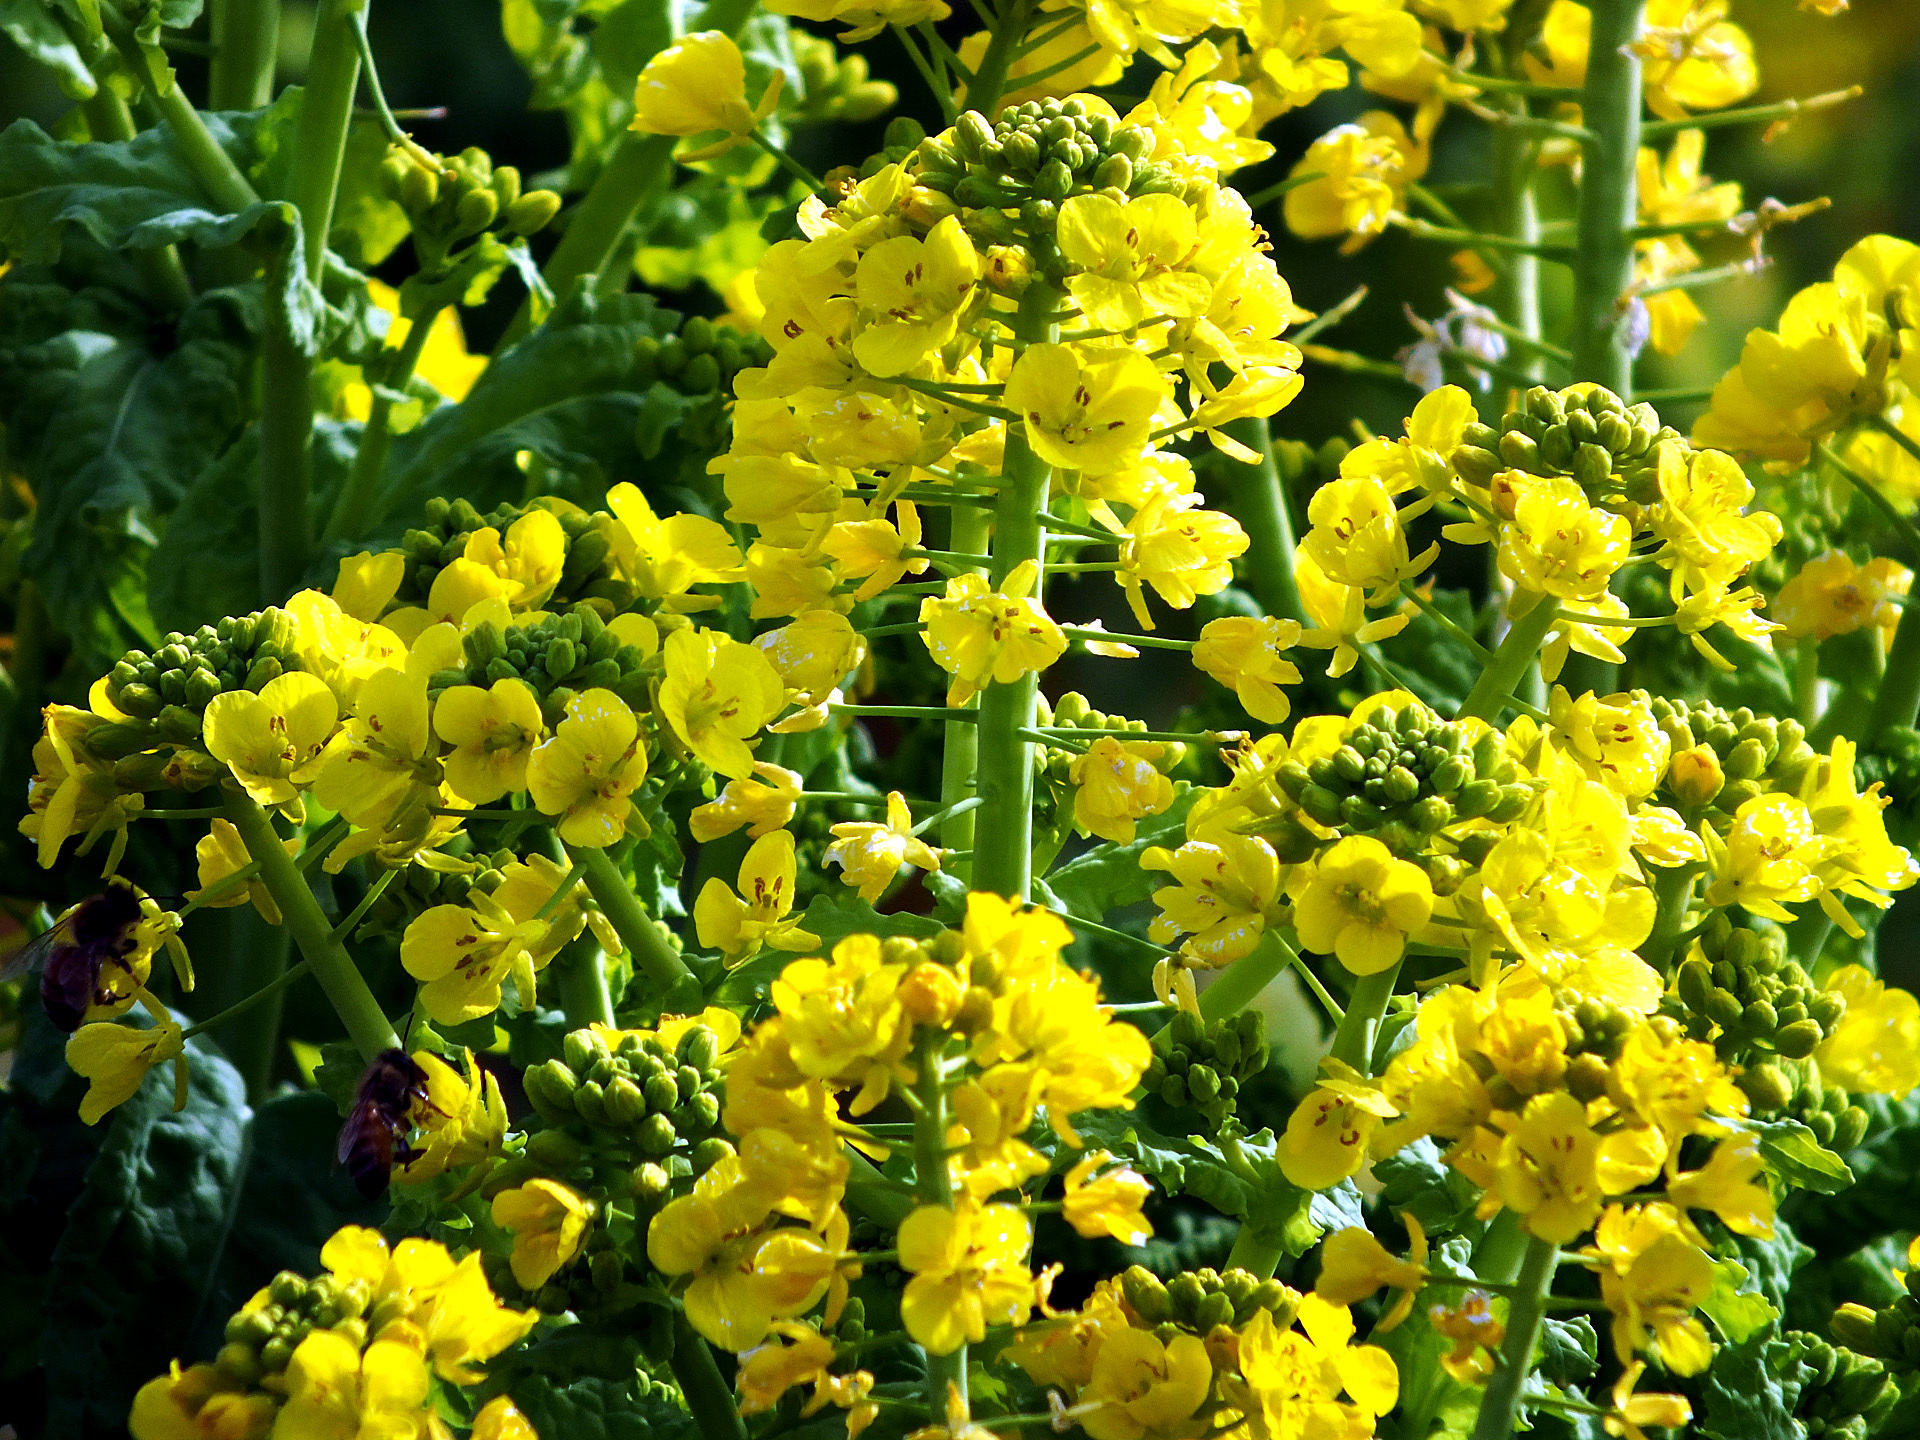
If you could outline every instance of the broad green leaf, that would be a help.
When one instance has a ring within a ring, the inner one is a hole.
[[[1798,1287],[1794,1274],[1815,1256],[1813,1249],[1800,1241],[1786,1220],[1776,1215],[1774,1222],[1774,1236],[1770,1239],[1742,1236],[1734,1237],[1741,1261],[1759,1291],[1779,1310],[1786,1311],[1790,1292]]]
[[[1780,1310],[1757,1290],[1746,1268],[1736,1262],[1722,1260],[1713,1264],[1714,1283],[1712,1291],[1700,1304],[1699,1309],[1715,1326],[1729,1343],[1738,1344],[1768,1328],[1779,1316]]]
[[[1695,1430],[1705,1440],[1805,1440],[1807,1429],[1793,1416],[1800,1392],[1813,1373],[1803,1365],[1792,1367],[1793,1374],[1783,1374],[1786,1346],[1760,1331],[1740,1343],[1721,1347],[1700,1384],[1702,1403]]]
[[[530,1375],[512,1385],[513,1398],[541,1436],[560,1436],[570,1440],[697,1440],[702,1432],[691,1414],[658,1395],[636,1398],[626,1384],[617,1380],[590,1375],[559,1386],[545,1375]],[[564,1330],[560,1334],[577,1343],[577,1339]],[[627,1374],[632,1374],[632,1359],[627,1360]]]
[[[1557,1386],[1575,1388],[1591,1378],[1598,1370],[1598,1337],[1589,1318],[1582,1314],[1567,1318],[1548,1318],[1543,1321],[1537,1365],[1542,1373]]]
[[[1422,1138],[1373,1164],[1373,1175],[1382,1184],[1381,1201],[1391,1213],[1410,1212],[1431,1238],[1451,1232],[1473,1214],[1479,1192],[1454,1168],[1442,1163],[1439,1149],[1431,1139]]]
[[[63,92],[71,99],[82,100],[92,97],[97,92],[97,82],[64,28],[54,16],[45,0],[0,0],[0,30],[29,57],[56,72]]]
[[[218,1251],[243,1153],[247,1111],[240,1077],[210,1045],[193,1041],[189,1051],[193,1077],[186,1110],[175,1114],[172,1066],[150,1072],[138,1093],[104,1120],[106,1134],[52,1256],[42,1353],[48,1398],[46,1434],[54,1440],[119,1430],[139,1384],[164,1371],[191,1329],[207,1283],[207,1259]]]
[[[1771,1122],[1753,1121],[1743,1123],[1759,1137],[1762,1156],[1778,1175],[1790,1185],[1825,1195],[1834,1194],[1852,1185],[1855,1177],[1846,1162],[1837,1155],[1821,1147],[1808,1128],[1796,1121],[1783,1120]]]
[[[820,953],[825,953],[848,935],[861,933],[889,936],[898,935],[924,939],[940,934],[945,927],[931,917],[901,912],[881,914],[855,892],[842,886],[833,891],[815,897],[806,910],[803,928],[820,938]]]

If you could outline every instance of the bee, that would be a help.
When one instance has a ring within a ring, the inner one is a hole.
[[[428,1075],[403,1049],[385,1049],[373,1059],[358,1082],[353,1104],[341,1129],[336,1152],[336,1161],[346,1167],[363,1196],[372,1201],[386,1192],[392,1165],[409,1163],[421,1154],[406,1141],[412,1127],[410,1114],[415,1104],[428,1105]]]
[[[79,1028],[90,1009],[132,1002],[133,995],[145,982],[153,947],[151,939],[140,934],[141,925],[159,913],[151,901],[130,883],[115,879],[101,893],[88,897],[61,914],[49,929],[30,941],[10,961],[0,979],[7,979],[40,963],[40,993],[45,1012],[58,1029],[71,1033]]]

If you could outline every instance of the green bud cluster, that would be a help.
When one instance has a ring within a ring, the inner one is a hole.
[[[716,1036],[704,1026],[692,1026],[671,1052],[653,1035],[628,1033],[610,1047],[605,1037],[585,1028],[567,1034],[563,1056],[526,1071],[524,1079],[529,1099],[543,1119],[553,1126],[618,1133],[641,1158],[659,1161],[677,1149],[690,1150],[716,1134],[721,1108]]]
[[[1729,817],[1751,798],[1774,791],[1796,792],[1820,756],[1806,740],[1806,730],[1797,720],[1758,715],[1746,706],[1729,711],[1703,700],[1682,701],[1654,695],[1650,707],[1656,722],[1667,736],[1675,753],[1705,745],[1717,758],[1726,779],[1708,803],[1709,810]]]
[[[107,700],[133,719],[92,728],[87,735],[88,748],[103,759],[116,759],[168,743],[184,745],[198,742],[205,705],[222,692],[244,690],[257,692],[288,669],[296,668],[296,625],[289,612],[275,607],[241,617],[228,617],[189,634],[171,631],[153,653],[128,650],[106,676]]]
[[[1468,483],[1485,488],[1499,472],[1516,469],[1542,477],[1571,476],[1593,501],[1649,504],[1657,499],[1658,448],[1665,442],[1686,443],[1677,430],[1663,424],[1651,404],[1628,405],[1612,392],[1594,385],[1578,385],[1559,391],[1537,385],[1526,392],[1520,409],[1503,414],[1499,428],[1469,423],[1450,459],[1457,474]]]
[[[483,516],[464,498],[450,500],[436,495],[425,503],[422,526],[405,531],[400,548],[407,562],[394,604],[401,606],[424,606],[441,569],[462,557],[474,532],[490,527],[503,536],[530,508],[505,503]],[[545,607],[552,610],[585,600],[604,601],[611,613],[625,607],[633,599],[631,588],[614,577],[611,567],[612,543],[603,527],[613,523],[611,517],[566,509],[555,513],[568,546],[560,580]]]
[[[1055,241],[1059,204],[1072,196],[1099,192],[1118,203],[1147,194],[1170,194],[1193,200],[1210,183],[1148,159],[1155,145],[1146,128],[1120,124],[1103,115],[1090,113],[1082,100],[1042,99],[1006,109],[995,122],[971,110],[962,115],[950,131],[922,141],[913,153],[915,183],[952,199],[975,239],[989,244],[1024,242],[1032,248],[1036,268],[1058,282],[1065,271]]]
[[[1521,779],[1498,734],[1490,732],[1474,741],[1466,727],[1442,719],[1417,701],[1400,711],[1384,706],[1355,728],[1336,752],[1304,764],[1289,760],[1276,770],[1276,782],[1308,817],[1345,835],[1370,834],[1399,856],[1423,863],[1439,893],[1450,893],[1483,855],[1429,853],[1432,836],[1459,821],[1483,817],[1499,825],[1518,819],[1533,801],[1536,786]]]
[[[743,369],[766,365],[771,358],[771,348],[763,339],[697,315],[684,321],[678,334],[663,339],[645,335],[635,342],[633,387],[642,390],[658,382],[690,398],[713,394],[731,395],[734,376]]]
[[[513,165],[495,166],[485,151],[473,146],[452,157],[434,157],[437,169],[421,163],[421,152],[397,145],[391,147],[380,168],[381,185],[387,196],[407,212],[419,247],[442,258],[450,247],[496,227],[516,237],[529,237],[544,228],[561,209],[561,196],[548,190],[523,191],[520,173]]]
[[[1617,1061],[1628,1033],[1639,1023],[1639,1016],[1596,997],[1583,997],[1577,1000],[1565,1000],[1557,1006],[1557,1013],[1566,1031],[1568,1064],[1565,1079],[1567,1088],[1581,1100],[1591,1101],[1606,1092],[1613,1063]],[[1491,1062],[1486,1062],[1489,1073],[1481,1077],[1492,1086],[1497,1078],[1492,1072]],[[1517,1109],[1517,1104],[1502,1107]]]
[[[840,55],[831,41],[794,28],[788,32],[801,80],[801,99],[795,119],[803,123],[843,122],[864,123],[878,118],[898,100],[898,90],[891,82],[871,80],[867,59],[858,52]]]
[[[1291,1324],[1300,1297],[1278,1280],[1264,1280],[1243,1269],[1229,1269],[1223,1273],[1207,1268],[1183,1272],[1164,1283],[1141,1265],[1133,1265],[1119,1277],[1120,1288],[1126,1303],[1146,1326],[1170,1331],[1183,1330],[1205,1335],[1218,1326],[1243,1327],[1262,1309],[1271,1313],[1282,1329]]]
[[[1816,1063],[1776,1058],[1748,1062],[1736,1079],[1757,1119],[1791,1119],[1805,1125],[1822,1146],[1840,1153],[1854,1148],[1864,1139],[1871,1120],[1866,1110],[1853,1103],[1847,1091],[1823,1079]]]
[[[1769,1058],[1772,1054],[1804,1061],[1833,1031],[1846,1011],[1845,998],[1816,986],[1801,966],[1787,958],[1785,936],[1778,930],[1734,926],[1724,912],[1716,912],[1699,938],[1699,951],[1680,964],[1674,993],[1666,1000],[1670,1012],[1680,1015],[1692,1039],[1712,1040],[1723,1063]]]
[[[327,1273],[310,1280],[292,1271],[282,1271],[269,1283],[267,1304],[238,1312],[226,1323],[225,1343],[215,1359],[216,1368],[239,1389],[249,1387],[265,1377],[281,1375],[298,1345],[315,1330],[335,1330],[360,1347],[368,1337],[367,1310],[372,1297],[364,1281],[346,1281]]]
[[[564,719],[567,703],[583,690],[600,687],[612,691],[637,711],[649,707],[649,682],[658,671],[635,646],[621,644],[592,604],[580,603],[564,614],[550,614],[535,623],[509,626],[504,631],[490,622],[479,623],[463,639],[465,665],[436,671],[429,679],[429,696],[435,699],[447,688],[460,685],[488,686],[502,679],[520,679],[529,686],[540,701],[545,722],[550,729]]]
[[[1241,1086],[1266,1068],[1269,1056],[1263,1015],[1257,1010],[1244,1010],[1235,1016],[1209,1021],[1183,1009],[1154,1040],[1153,1055],[1142,1081],[1146,1089],[1170,1106],[1195,1108],[1215,1129],[1234,1113]]]
[[[1792,1409],[1809,1436],[1838,1440],[1863,1440],[1876,1430],[1898,1399],[1899,1389],[1883,1361],[1849,1348],[1831,1344],[1809,1331],[1788,1331],[1767,1346],[1766,1362],[1769,1373],[1797,1384],[1799,1390]],[[1852,1324],[1835,1316],[1835,1328]]]
[[[1833,1340],[1847,1351],[1857,1352],[1856,1359],[1863,1357],[1882,1362],[1887,1367],[1905,1374],[1920,1368],[1920,1270],[1908,1272],[1905,1284],[1908,1292],[1878,1311],[1857,1303],[1842,1304],[1835,1312],[1829,1327]],[[1864,1380],[1860,1384],[1862,1393],[1868,1388]]]

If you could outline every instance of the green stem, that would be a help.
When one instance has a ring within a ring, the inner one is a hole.
[[[218,1027],[227,1025],[266,1002],[278,1000],[289,987],[307,974],[310,966],[304,961],[289,969],[284,967],[284,950],[281,970],[250,994],[213,1015],[187,1028],[182,1037],[188,1039]],[[249,1076],[249,1098],[260,1092]],[[233,1061],[235,1052],[223,1042],[222,1048]],[[245,1036],[262,1027],[256,1026],[240,1033]],[[270,1043],[266,1048],[269,1054],[273,1047]],[[276,1015],[280,1007],[275,1005]],[[277,1023],[272,1027],[277,1032]]]
[[[948,1088],[944,1072],[946,1032],[939,1027],[923,1027],[916,1036],[913,1057],[916,1070],[915,1093],[919,1103],[914,1122],[913,1141],[916,1196],[922,1205],[952,1208],[954,1198],[947,1156],[947,1136],[950,1123]],[[949,1387],[956,1387],[963,1404],[968,1396],[967,1345],[963,1343],[948,1355],[927,1354],[926,1401],[934,1415],[946,1415]]]
[[[690,972],[681,957],[673,951],[605,849],[567,845],[566,850],[571,863],[582,866],[586,887],[624,944],[629,957],[639,972],[662,991]]]
[[[299,589],[306,565],[310,539],[308,454],[313,415],[311,360],[276,323],[265,326],[261,351],[262,396],[259,429],[260,463],[258,510],[258,543],[261,603],[278,604]]]
[[[1887,657],[1885,670],[1873,702],[1864,734],[1853,738],[1874,740],[1889,726],[1912,726],[1920,716],[1920,605],[1903,608]]]
[[[214,49],[210,65],[209,105],[213,110],[252,111],[266,106],[271,98],[277,56],[280,18],[280,0],[212,0],[211,31]]]
[[[1296,958],[1293,948],[1272,928],[1264,932],[1255,949],[1230,965],[1199,994],[1200,1014],[1209,1021],[1231,1017],[1245,1008]]]
[[[1811,731],[1819,720],[1819,697],[1818,676],[1819,640],[1817,636],[1810,634],[1798,639],[1795,647],[1794,688],[1796,717],[1805,729]]]
[[[1383,971],[1357,977],[1344,1015],[1337,1029],[1329,1052],[1330,1058],[1344,1062],[1363,1074],[1371,1074],[1373,1056],[1379,1031],[1405,959]]]
[[[602,951],[590,932],[567,945],[555,959],[552,967],[563,1011],[569,1028],[580,1028],[594,1022],[613,1028],[616,1022]]]
[[[214,1031],[213,1039],[243,1077],[250,1101],[257,1102],[266,1095],[277,1055],[286,988],[307,972],[306,962],[288,969],[291,935],[285,925],[270,926],[251,904],[230,909],[220,918],[227,959],[218,989],[207,997],[230,995],[239,987],[250,991],[193,1028],[198,1031]],[[232,1023],[259,1008],[245,1024]]]
[[[371,409],[351,471],[337,498],[322,536],[323,547],[364,534],[380,519],[379,487],[391,441],[392,392],[404,393],[409,386],[433,324],[440,312],[437,307],[432,314],[412,320],[407,336],[392,361],[381,387],[375,391]]]
[[[1807,112],[1845,103],[1864,94],[1863,87],[1857,85],[1809,97],[1689,116],[1682,120],[1649,122],[1642,129],[1643,138],[1653,138],[1680,133],[1684,129],[1789,120]]]
[[[1512,622],[1506,635],[1458,712],[1458,718],[1473,716],[1493,723],[1512,698],[1517,687],[1536,657],[1558,611],[1551,600],[1543,598],[1528,613]]]
[[[692,1326],[682,1311],[674,1312],[673,1351],[669,1366],[704,1440],[747,1440],[747,1431],[736,1405],[732,1388],[722,1376],[711,1346]]]
[[[1008,85],[1008,72],[1030,27],[1031,5],[1018,0],[1013,0],[1001,17],[1001,24],[996,28],[967,88],[967,107],[992,118]],[[935,1415],[944,1412],[936,1405]]]
[[[988,684],[980,699],[977,746],[978,795],[986,802],[977,813],[971,888],[990,890],[1016,900],[1027,899],[1031,882],[1033,785],[1032,744],[1021,732],[1035,726],[1039,675],[1030,672],[1009,684]],[[997,589],[1022,562],[1045,565],[1045,530],[1039,518],[1048,494],[1051,469],[1030,447],[1023,424],[1007,429],[1001,486],[995,512],[990,578]],[[1057,293],[1038,279],[1023,292],[1015,322],[1015,343],[1022,346],[1049,340],[1057,330]]]
[[[1307,617],[1294,575],[1294,559],[1297,546],[1285,482],[1276,460],[1269,420],[1264,417],[1248,417],[1228,423],[1226,432],[1261,457],[1255,466],[1227,463],[1236,515],[1248,535],[1248,582],[1269,616],[1302,621]]]
[[[1488,1379],[1471,1440],[1508,1440],[1517,1430],[1517,1413],[1522,1386],[1532,1369],[1532,1362],[1559,1256],[1557,1244],[1530,1237],[1516,1284],[1517,1293],[1510,1303],[1500,1368]]]
[[[1496,177],[1496,229],[1517,243],[1515,251],[1497,274],[1490,305],[1512,329],[1528,353],[1516,361],[1524,373],[1537,378],[1541,370],[1540,257],[1528,248],[1539,243],[1540,229],[1534,182],[1537,147],[1531,138],[1513,127],[1499,127],[1494,133],[1494,166]],[[1515,93],[1506,96],[1507,107],[1518,114],[1528,113],[1527,96]]]
[[[1645,961],[1664,976],[1671,972],[1673,954],[1685,927],[1684,922],[1690,906],[1694,879],[1701,872],[1697,865],[1682,865],[1659,871],[1654,887],[1657,908],[1654,929],[1640,952]]]
[[[1631,400],[1632,358],[1626,347],[1628,325],[1624,299],[1633,279],[1634,244],[1630,234],[1638,221],[1636,168],[1641,126],[1641,59],[1633,48],[1640,35],[1646,0],[1593,0],[1588,69],[1582,99],[1583,123],[1595,133],[1585,149],[1577,213],[1573,311],[1573,379],[1597,382]]]
[[[259,877],[282,914],[283,922],[363,1058],[369,1062],[385,1050],[399,1048],[400,1041],[286,850],[267,812],[243,792],[233,791],[226,798],[227,815],[239,833],[252,861],[259,865]]]
[[[289,196],[300,212],[304,260],[309,280],[318,285],[323,275],[327,238],[331,227],[348,130],[362,65],[356,27],[370,0],[322,0],[314,28],[308,71],[292,151]]]

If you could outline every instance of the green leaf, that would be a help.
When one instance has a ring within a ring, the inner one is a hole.
[[[22,558],[23,573],[38,582],[56,624],[76,641],[90,669],[99,671],[128,647],[155,639],[144,596],[148,557],[168,514],[181,501],[191,480],[221,458],[246,423],[255,337],[261,316],[257,287],[204,293],[183,315],[171,340],[74,329],[42,343],[17,345],[0,329],[0,417],[8,429],[11,457],[36,493],[31,540]]]
[[[63,93],[72,99],[85,100],[97,92],[97,83],[82,57],[52,13],[45,0],[0,0],[0,30],[28,56],[57,73]]]
[[[1720,1347],[1700,1385],[1703,1407],[1696,1428],[1703,1440],[1805,1440],[1808,1431],[1793,1415],[1802,1388],[1812,1374],[1806,1366],[1796,1366],[1792,1375],[1783,1374],[1786,1346],[1760,1331],[1739,1343]]]
[[[1728,1342],[1737,1345],[1766,1329],[1779,1317],[1780,1310],[1758,1290],[1745,1267],[1735,1262],[1722,1260],[1713,1264],[1714,1283],[1712,1291],[1700,1304],[1699,1310],[1710,1319]]]
[[[701,1430],[691,1413],[658,1397],[636,1398],[626,1384],[616,1380],[589,1376],[557,1387],[546,1375],[531,1375],[515,1383],[511,1391],[515,1402],[526,1414],[538,1434],[574,1440],[699,1440]]]
[[[175,1114],[172,1066],[162,1066],[106,1121],[107,1133],[53,1254],[42,1348],[48,1399],[46,1434],[54,1440],[121,1430],[137,1386],[163,1372],[191,1328],[207,1283],[206,1258],[218,1251],[243,1150],[247,1112],[240,1077],[211,1046],[196,1041],[189,1047],[192,1081],[185,1110]]]
[[[358,1048],[351,1041],[328,1041],[319,1046],[321,1060],[314,1073],[316,1089],[331,1101],[339,1117],[345,1117],[352,1107],[359,1081],[367,1067]]]
[[[1733,1237],[1742,1262],[1760,1292],[1776,1307],[1785,1312],[1789,1295],[1796,1286],[1794,1276],[1815,1254],[1812,1248],[1802,1243],[1786,1220],[1776,1216],[1774,1222],[1774,1235],[1771,1239],[1743,1236]]]
[[[1558,1386],[1571,1389],[1590,1379],[1598,1370],[1598,1337],[1589,1318],[1582,1314],[1567,1318],[1546,1318],[1542,1323],[1539,1358],[1536,1363],[1541,1373]]]
[[[1854,1184],[1854,1173],[1838,1155],[1821,1147],[1808,1128],[1797,1121],[1783,1120],[1771,1122],[1749,1121],[1743,1124],[1759,1137],[1762,1156],[1779,1176],[1791,1186],[1824,1195],[1836,1194]]]
[[[1438,1146],[1425,1137],[1374,1163],[1372,1172],[1382,1186],[1381,1201],[1392,1213],[1410,1212],[1431,1239],[1457,1229],[1474,1211],[1478,1197],[1477,1189],[1456,1170],[1442,1162]]]
[[[1149,846],[1176,846],[1182,842],[1186,815],[1199,792],[1182,784],[1169,811],[1138,824],[1134,843],[1123,846],[1103,841],[1047,875],[1045,883],[1063,907],[1075,915],[1098,921],[1112,910],[1145,900],[1165,882],[1162,872],[1143,869],[1139,858]]]
[[[807,908],[802,929],[819,937],[821,952],[829,950],[846,936],[858,933],[928,939],[941,933],[945,927],[932,917],[904,912],[881,914],[854,891],[840,887],[834,891],[816,896]]]

